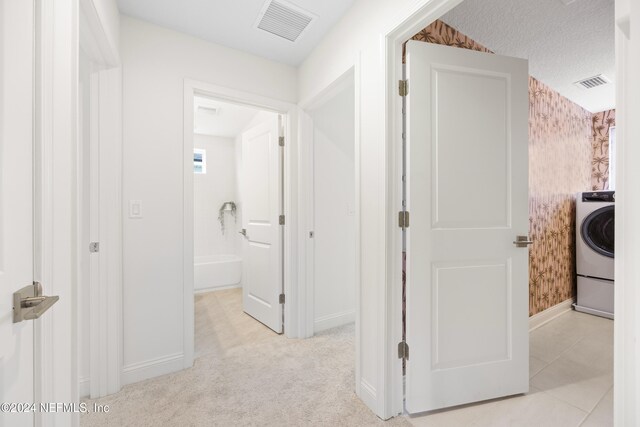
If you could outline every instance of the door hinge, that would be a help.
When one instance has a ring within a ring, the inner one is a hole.
[[[410,220],[408,219],[410,218],[409,211],[400,211],[399,214],[398,219],[399,227],[404,229],[409,227]]]
[[[399,94],[402,98],[403,97],[408,95],[408,80],[399,80]]]
[[[280,215],[279,218],[279,225],[285,225],[285,215]]]
[[[285,143],[285,138],[284,136],[280,136],[279,139],[279,145],[280,147],[284,147]]]
[[[282,292],[279,296],[279,304],[284,304],[285,302],[285,294],[283,293]]]
[[[99,251],[99,242],[91,242],[89,245],[89,252],[92,253],[98,253]]]
[[[409,360],[409,347],[406,341],[402,341],[398,343],[398,358],[400,359]]]

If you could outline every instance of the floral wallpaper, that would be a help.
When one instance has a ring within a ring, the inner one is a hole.
[[[591,114],[534,78],[529,77],[529,206],[530,236],[535,243],[530,247],[529,278],[529,312],[531,316],[575,296],[575,193],[591,189],[592,142],[594,133]],[[438,20],[415,35],[412,39],[416,40],[491,53],[491,51],[443,22]]]
[[[609,132],[611,128],[615,126],[615,110],[608,110],[593,115],[592,122],[593,124],[592,161],[591,190],[609,190]]]

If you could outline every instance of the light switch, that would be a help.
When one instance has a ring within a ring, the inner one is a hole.
[[[142,204],[141,200],[130,200],[129,207],[129,218],[137,219],[142,218]]]

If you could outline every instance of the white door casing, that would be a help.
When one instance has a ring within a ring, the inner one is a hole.
[[[33,137],[34,5],[32,1],[0,0],[0,9],[0,195],[0,403],[26,404],[34,402],[34,322],[29,320],[13,324],[13,293],[33,282]],[[17,407],[0,410],[0,426],[32,426],[34,421],[33,412],[17,412]]]
[[[274,118],[251,128],[242,134],[242,168],[243,180],[242,221],[245,232],[243,258],[243,303],[244,311],[279,334],[283,332],[283,312],[278,298],[283,291],[283,270],[282,255],[283,241],[282,227],[279,223],[279,217],[283,210],[282,197],[282,149],[279,145],[280,127],[280,118]]]
[[[407,101],[407,199],[411,222],[407,232],[407,342],[410,348],[407,369],[406,408],[412,413],[454,406],[528,391],[528,249],[514,246],[516,235],[528,235],[528,61],[449,47],[411,41],[407,45],[407,73],[409,91]]]

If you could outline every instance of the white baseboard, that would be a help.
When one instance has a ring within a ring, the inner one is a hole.
[[[376,389],[368,382],[364,379],[361,379],[359,385],[360,387],[356,391],[361,400],[370,408],[375,408],[377,405],[377,396]]]
[[[355,322],[355,310],[350,310],[342,312],[316,318],[314,322],[314,332],[318,332],[351,323]]]
[[[184,357],[182,353],[179,353],[130,365],[124,367],[122,378],[123,385],[127,385],[166,374],[178,371],[184,369],[183,361]]]
[[[534,315],[529,318],[529,331],[535,330],[545,324],[559,316],[567,312],[572,310],[572,305],[575,299],[571,298],[541,312]]]
[[[196,289],[194,290],[194,294],[202,294],[217,291],[232,289],[240,288],[243,286],[240,284],[237,284],[233,285],[229,285],[213,287],[206,288],[200,289]]]
[[[79,381],[79,396],[80,398],[89,397],[90,395],[90,380],[87,378],[81,378]]]

